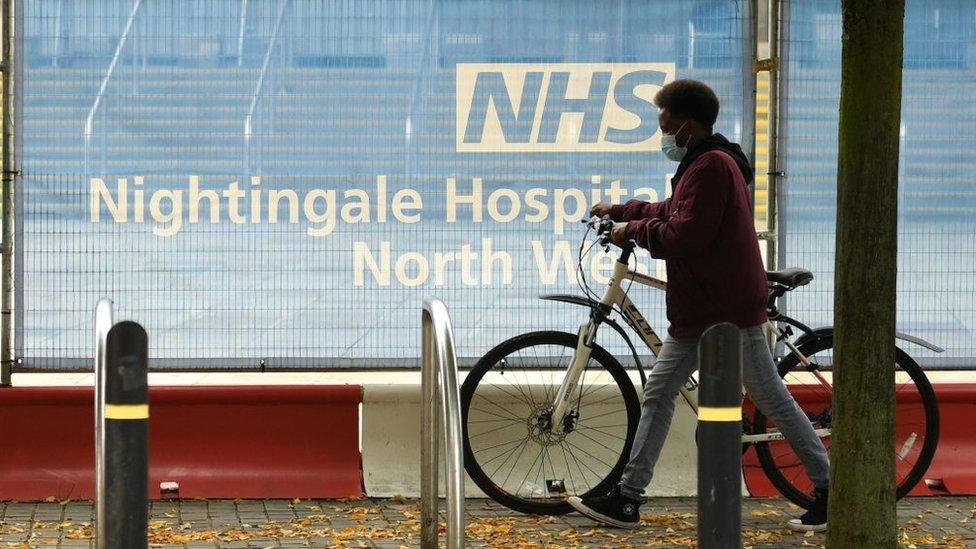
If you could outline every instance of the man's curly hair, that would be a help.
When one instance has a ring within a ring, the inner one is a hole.
[[[719,111],[719,102],[717,96],[711,88],[702,82],[690,79],[681,79],[670,82],[658,91],[653,100],[655,105],[661,109],[667,109],[671,114],[686,117],[698,122],[709,130],[715,124]]]

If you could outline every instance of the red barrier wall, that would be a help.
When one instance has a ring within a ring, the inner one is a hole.
[[[932,463],[921,481],[912,491],[910,495],[976,495],[976,446],[976,383],[938,383],[934,387],[939,404],[940,420],[940,434],[937,449]],[[749,493],[757,496],[775,496],[779,494],[766,478],[760,466],[754,450],[750,448],[743,456],[743,471]],[[946,491],[929,489],[923,479],[941,479]]]
[[[362,392],[359,386],[278,386],[175,386],[150,388],[149,483],[151,499],[160,497],[159,486],[162,481],[179,482],[179,497],[232,498],[275,498],[348,497],[362,495],[359,441],[359,407]],[[93,390],[89,387],[17,387],[0,389],[0,499],[91,499],[94,493]]]

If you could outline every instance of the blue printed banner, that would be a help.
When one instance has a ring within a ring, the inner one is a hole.
[[[976,101],[976,5],[970,0],[907,1],[906,5],[899,171],[898,329],[945,347],[946,353],[937,353],[901,341],[906,351],[927,367],[970,368],[976,364],[976,182]],[[832,325],[833,303],[838,115],[841,70],[841,8],[839,0],[789,1],[789,28],[788,103],[785,114],[786,175],[781,188],[780,221],[785,234],[781,242],[781,262],[788,266],[803,266],[815,272],[816,282],[788,295],[787,310],[813,325]]]
[[[744,21],[741,2],[724,0],[623,2],[589,0],[371,1],[295,0],[266,2],[111,0],[82,2],[23,1],[23,110],[19,124],[22,152],[18,353],[23,368],[64,369],[89,367],[91,310],[101,295],[113,298],[119,316],[140,321],[150,334],[153,368],[297,368],[418,366],[420,310],[426,294],[442,297],[451,311],[461,357],[477,358],[499,341],[526,330],[556,329],[575,332],[587,311],[536,299],[542,293],[582,293],[581,279],[600,293],[612,270],[613,254],[593,249],[578,266],[583,227],[579,222],[596,201],[663,200],[675,165],[662,155],[653,95],[676,77],[702,79],[715,89],[723,106],[716,129],[736,142],[747,138],[743,116]],[[630,295],[661,333],[666,329],[662,292],[641,287]],[[663,275],[662,265],[641,254],[639,269]],[[602,343],[616,352],[624,348],[609,333]]]

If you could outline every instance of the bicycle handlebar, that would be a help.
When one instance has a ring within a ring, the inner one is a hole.
[[[609,215],[605,215],[601,217],[592,216],[588,219],[581,220],[582,223],[595,230],[598,237],[600,246],[607,250],[611,244],[621,248],[625,256],[629,257],[635,246],[634,240],[630,240],[623,245],[615,244],[612,239],[612,233],[614,221],[610,219]]]

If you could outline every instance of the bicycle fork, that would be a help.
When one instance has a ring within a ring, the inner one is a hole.
[[[566,426],[565,419],[570,407],[570,400],[577,386],[592,352],[592,347],[596,337],[597,323],[592,320],[581,325],[578,331],[578,340],[573,360],[559,389],[554,400],[551,418],[551,428],[553,432],[562,433]]]

